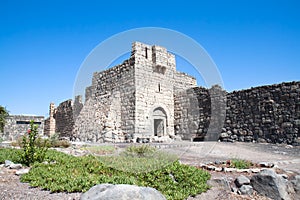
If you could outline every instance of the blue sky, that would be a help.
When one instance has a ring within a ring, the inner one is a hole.
[[[195,40],[204,47],[217,65],[223,79],[225,89],[229,91],[242,89],[261,85],[300,80],[300,2],[288,0],[258,1],[259,0],[229,1],[120,1],[17,1],[0,0],[0,92],[0,105],[6,106],[11,114],[26,114],[47,115],[50,101],[58,104],[64,100],[72,98],[73,86],[79,67],[91,50],[101,42],[113,35],[126,30],[141,27],[161,27],[175,30],[184,33]],[[177,66],[182,70],[186,69],[181,66]],[[194,73],[187,68],[187,72]]]

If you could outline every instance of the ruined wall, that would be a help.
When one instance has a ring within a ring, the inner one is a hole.
[[[71,138],[72,137],[72,133],[74,126],[74,120],[73,109],[72,100],[67,100],[63,102],[59,104],[59,105],[56,109],[54,116],[56,122],[55,131],[57,134],[58,132],[60,137],[67,137]]]
[[[295,144],[299,143],[300,131],[300,82],[292,82],[253,88],[247,90],[235,91],[226,95],[227,102],[226,113],[226,117],[224,125],[220,135],[221,141],[241,141],[250,142],[254,141],[263,142],[282,143]],[[175,119],[176,124],[175,129],[177,134],[183,134],[184,139],[189,139],[194,138],[201,139],[207,134],[207,130],[211,122],[211,100],[209,90],[199,87],[180,92],[175,95]]]
[[[38,131],[39,135],[43,135],[44,125],[44,117],[42,116],[35,116],[17,115],[9,115],[6,119],[6,123],[4,127],[4,131],[2,137],[4,140],[8,140],[12,141],[17,139],[21,136],[27,133],[27,132],[30,127],[30,121],[33,120],[38,127]],[[0,136],[1,138],[1,134]]]
[[[300,137],[300,82],[291,82],[274,85],[264,86],[234,92],[227,94],[227,113],[222,135],[222,140],[227,141],[236,140],[249,142],[252,141],[295,144],[300,141],[296,138]]]
[[[208,140],[214,140],[218,139],[225,117],[226,107],[226,92],[221,88],[217,86],[213,86],[212,88],[208,89],[201,87],[196,87],[185,90],[182,90],[175,93],[175,133],[183,138],[183,139],[200,141],[205,139]]]
[[[206,88],[199,87],[195,87],[187,90],[183,90],[175,93],[174,101],[175,105],[174,104],[175,130],[175,134],[180,136],[182,139],[189,140],[192,138],[203,138],[207,132],[210,120],[211,108],[211,103],[209,93]]]
[[[86,88],[86,100],[83,107],[75,121],[75,125],[73,131],[74,140],[92,141],[97,142],[113,141],[117,142],[129,139],[148,138],[155,135],[155,118],[163,121],[163,126],[161,135],[174,135],[174,97],[173,92],[177,89],[186,89],[196,85],[196,80],[192,77],[176,71],[175,56],[162,47],[148,45],[138,42],[132,44],[131,57],[121,64],[101,72],[95,72],[93,76],[92,85]]]
[[[98,142],[113,141],[118,142],[123,141],[127,134],[133,133],[134,127],[135,90],[134,83],[134,75],[133,60],[130,59],[125,61],[121,64],[101,72],[95,72],[93,76],[92,85],[86,89],[86,100],[83,107],[75,121],[75,126],[73,132],[74,139],[77,140]]]
[[[195,78],[185,73],[176,71],[174,75],[174,80],[175,78],[174,85],[174,89],[175,91],[184,90],[188,88],[195,87],[197,86],[197,83]]]
[[[49,110],[49,116],[46,120],[45,118],[44,125],[44,135],[49,136],[53,135],[55,133],[55,129],[56,125],[54,116],[55,112],[55,107],[54,103],[50,103]]]

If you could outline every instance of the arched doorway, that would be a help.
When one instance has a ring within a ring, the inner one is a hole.
[[[154,109],[153,114],[153,131],[154,131],[153,135],[156,136],[162,136],[166,135],[167,125],[167,117],[166,113],[164,109],[160,107]]]

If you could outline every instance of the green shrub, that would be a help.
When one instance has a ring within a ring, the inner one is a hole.
[[[65,140],[60,140],[59,137],[59,133],[53,133],[55,134],[51,135],[49,139],[50,143],[50,147],[54,147],[55,148],[60,147],[67,148],[71,146],[71,143],[67,140],[63,139]]]
[[[133,184],[141,186],[145,186],[154,187],[165,195],[167,199],[186,199],[188,196],[193,195],[192,196],[205,191],[209,188],[206,182],[210,177],[209,173],[191,166],[183,165],[176,161],[156,170],[151,171],[144,173],[136,173],[118,170],[108,166],[101,160],[107,156],[97,157],[90,156],[77,157],[54,151],[55,150],[49,150],[46,154],[45,160],[50,164],[38,163],[34,164],[29,173],[22,176],[21,179],[22,182],[29,182],[31,186],[50,190],[53,192],[84,192],[93,186],[100,183],[123,184]]]
[[[194,196],[209,189],[209,186],[205,183],[210,177],[209,173],[191,166],[180,164],[177,160],[156,170],[148,171],[144,173],[136,173],[119,170],[108,166],[101,160],[107,156],[96,157],[89,155],[90,156],[77,157],[53,150],[48,150],[45,155],[45,159],[46,163],[34,163],[29,173],[21,176],[21,182],[27,182],[33,187],[38,187],[55,192],[85,192],[94,185],[103,183],[120,184],[132,184],[140,186],[146,186],[155,188],[165,195],[166,198],[170,200],[178,200],[185,199],[189,196]],[[18,154],[21,150],[15,149],[0,149],[0,163],[3,163],[7,159],[17,163],[19,159]],[[147,158],[132,157],[135,159],[145,159]]]
[[[9,111],[4,107],[0,105],[0,133],[4,131],[4,127],[6,123],[6,119],[8,115],[9,117]]]
[[[21,161],[20,154],[21,156],[21,150],[19,149],[4,148],[0,148],[0,164],[6,163],[5,162],[5,160],[9,160],[15,163],[20,163]]]
[[[19,137],[14,141],[12,141],[10,145],[14,147],[22,147],[22,145],[23,137],[21,137],[23,136]]]
[[[58,138],[58,134],[56,133],[48,139],[40,138],[42,137],[37,136],[35,140],[35,145],[42,148],[45,146],[49,148],[52,147],[56,148],[58,147],[67,148],[71,146],[71,143],[67,140],[59,140]],[[22,137],[17,138],[17,140],[13,141],[10,146],[19,147],[23,148],[24,139],[23,135]],[[27,141],[28,143],[29,139],[27,136]]]
[[[71,146],[71,143],[67,140],[57,140],[59,141],[54,141],[56,142],[51,143],[51,147],[56,147],[54,148],[59,147],[67,148]]]
[[[253,164],[249,161],[248,161],[241,159],[232,159],[230,163],[230,166],[235,168],[242,169],[247,169]]]
[[[132,145],[128,147],[127,147],[124,153],[125,155],[129,156],[133,156],[144,157],[151,156],[158,150],[154,147],[149,146],[151,145]]]
[[[22,144],[22,148],[23,150],[21,154],[21,163],[22,163],[28,166],[36,162],[43,162],[47,149],[48,149],[46,140],[38,139],[38,136],[37,125],[34,124],[34,121],[30,121],[30,128],[28,131],[28,136],[25,134],[23,137]]]

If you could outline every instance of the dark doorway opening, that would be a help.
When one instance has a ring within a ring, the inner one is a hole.
[[[164,134],[164,120],[162,119],[154,119],[154,136],[163,136]]]

